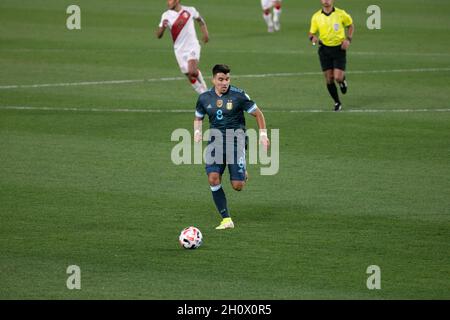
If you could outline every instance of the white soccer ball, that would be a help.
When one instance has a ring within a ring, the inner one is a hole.
[[[202,242],[202,234],[201,232],[198,228],[191,226],[182,230],[182,231],[179,237],[179,241],[182,247],[186,248],[187,249],[195,249],[201,246]]]

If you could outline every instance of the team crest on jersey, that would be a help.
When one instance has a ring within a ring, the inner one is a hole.
[[[216,105],[219,109],[220,108],[223,106],[223,100],[217,100]]]
[[[189,18],[189,13],[185,11],[183,14],[183,16],[185,19]]]
[[[336,23],[334,25],[334,30],[337,31],[339,30],[339,25],[340,24]]]
[[[232,100],[228,100],[227,104],[226,105],[226,109],[228,110],[232,110],[233,106]]]

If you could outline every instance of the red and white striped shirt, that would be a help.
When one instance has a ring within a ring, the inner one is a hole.
[[[194,46],[199,46],[199,42],[196,33],[194,23],[194,19],[200,18],[199,12],[193,7],[181,6],[181,10],[177,12],[173,10],[168,10],[162,14],[161,21],[158,27],[162,27],[164,20],[168,20],[168,26],[171,32],[175,51],[182,50],[190,50]]]

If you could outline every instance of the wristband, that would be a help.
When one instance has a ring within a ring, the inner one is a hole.
[[[350,37],[345,38],[351,43],[352,42],[352,38]]]

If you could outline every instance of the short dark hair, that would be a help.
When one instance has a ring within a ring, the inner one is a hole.
[[[218,64],[214,66],[212,70],[213,76],[214,76],[219,73],[223,73],[226,74],[230,73],[231,70],[228,65],[222,64]]]

